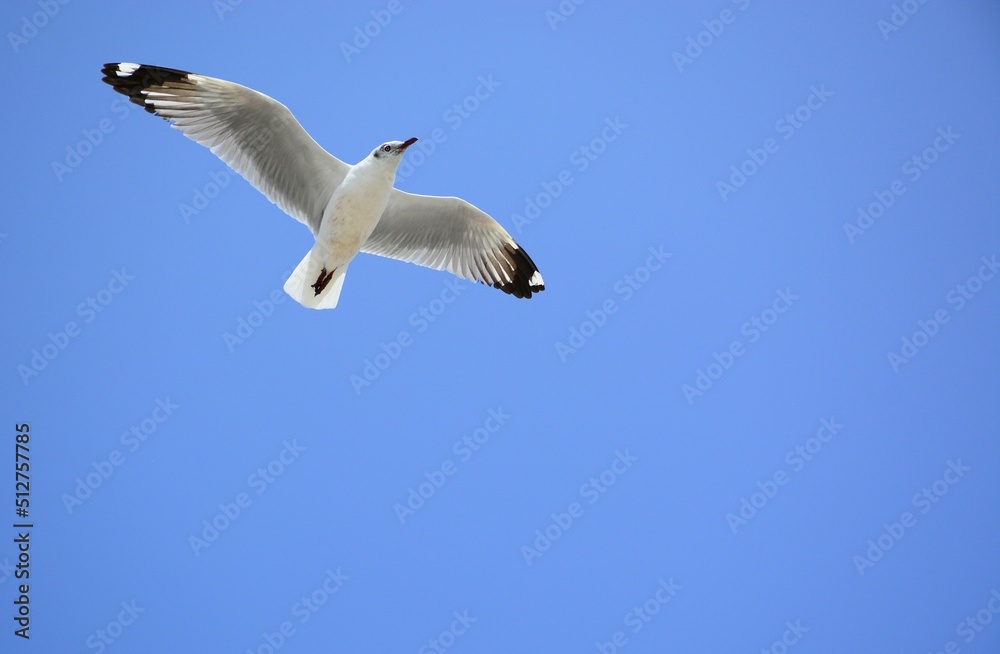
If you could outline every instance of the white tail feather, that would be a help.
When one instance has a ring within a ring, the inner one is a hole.
[[[334,272],[334,276],[320,294],[316,295],[313,287],[324,267],[322,256],[317,251],[318,246],[314,246],[299,263],[287,280],[284,285],[285,292],[304,307],[318,309],[331,309],[336,307],[340,296],[349,263],[341,266]]]

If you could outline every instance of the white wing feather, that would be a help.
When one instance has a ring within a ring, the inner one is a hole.
[[[416,195],[394,189],[384,212],[375,229],[361,248],[362,252],[388,257],[439,270],[446,270],[462,278],[494,286],[518,297],[530,297],[532,293],[545,289],[542,276],[525,252],[497,221],[473,205],[459,198]]]
[[[326,151],[313,140],[284,105],[266,95],[239,84],[173,69],[126,63],[104,65],[104,80],[135,103],[168,120],[186,136],[208,148],[285,212],[308,226],[316,234],[328,201],[349,170],[349,166]]]

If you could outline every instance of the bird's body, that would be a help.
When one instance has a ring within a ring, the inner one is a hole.
[[[315,245],[305,256],[284,286],[286,292],[304,306],[312,308],[332,308],[336,306],[348,264],[356,256],[375,228],[387,205],[402,152],[414,139],[403,144],[396,142],[381,146],[359,163],[352,166],[334,192],[323,214]],[[387,153],[381,149],[387,146],[391,149]],[[332,283],[330,291],[325,288]]]
[[[404,152],[415,140],[385,142],[352,167],[323,150],[303,129],[284,105],[258,92],[238,84],[173,69],[127,63],[105,64],[103,80],[149,111],[167,119],[190,138],[206,146],[292,217],[308,225],[317,241],[284,284],[285,291],[305,307],[330,308],[336,307],[348,266],[358,252],[367,252],[449,271],[461,277],[496,287],[509,294],[529,298],[545,286],[532,260],[496,221],[469,203],[457,198],[414,195],[393,189],[396,171]]]
[[[390,193],[393,187],[396,165],[381,165],[380,161],[369,156],[351,168],[332,196],[323,216],[317,241],[328,255],[327,266],[336,266],[350,261],[373,231],[387,204]]]

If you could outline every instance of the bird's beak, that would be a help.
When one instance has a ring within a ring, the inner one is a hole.
[[[403,150],[407,149],[407,148],[418,140],[416,137],[413,137],[402,143],[401,150]]]

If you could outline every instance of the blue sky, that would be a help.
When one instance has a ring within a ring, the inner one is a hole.
[[[0,594],[10,608],[28,582],[30,642],[6,618],[3,652],[722,652],[996,652],[1000,643],[1000,448],[997,437],[1000,339],[998,190],[1000,11],[990,2],[765,3],[745,0],[669,5],[559,1],[482,6],[401,1],[298,7],[259,2],[89,3],[17,0],[0,9],[6,39],[3,168],[8,201],[0,226],[3,307],[2,406],[12,467],[18,424],[30,432],[30,580],[18,578],[13,479],[4,484]],[[100,83],[102,63],[132,61],[185,69],[249,85],[285,103],[320,145],[352,164],[381,142],[418,136],[396,179],[404,191],[464,197],[497,218],[530,254],[545,276],[546,291],[528,301],[407,264],[363,255],[354,262],[336,311],[308,311],[282,295],[284,278],[311,245],[311,236],[212,155]]]

